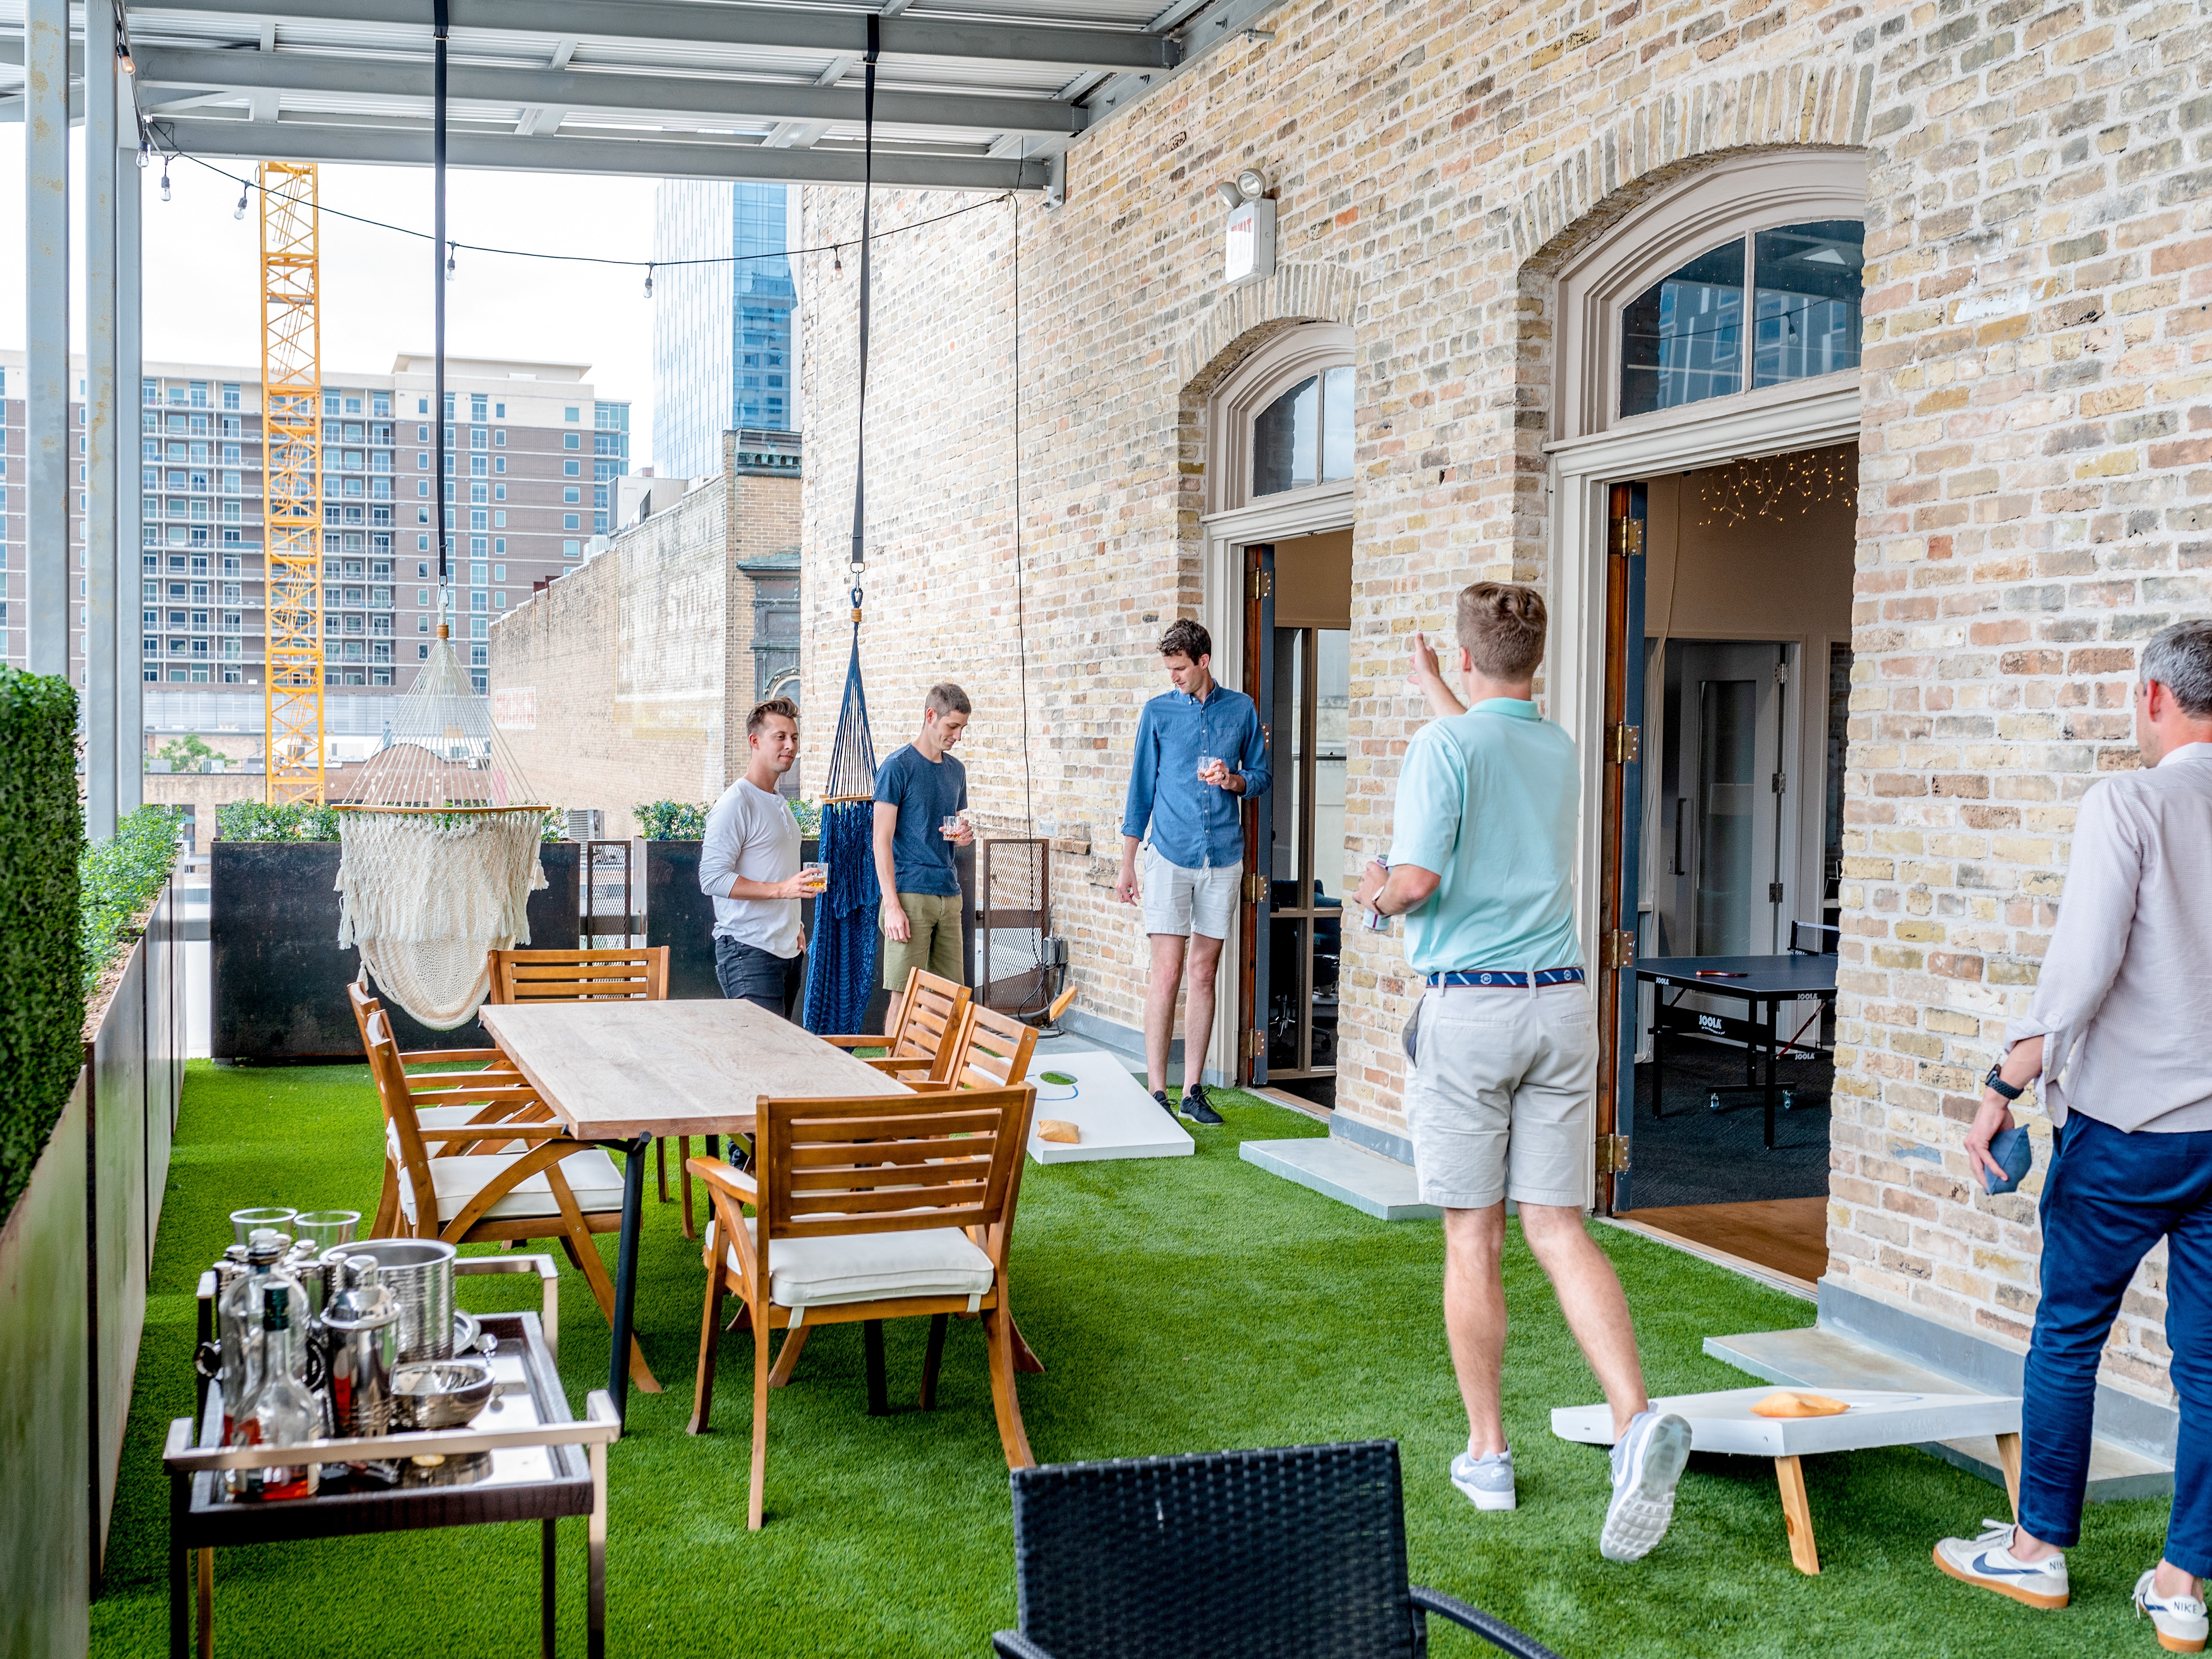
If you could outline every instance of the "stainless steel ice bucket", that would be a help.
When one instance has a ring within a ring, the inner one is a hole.
[[[372,1255],[379,1263],[380,1284],[390,1291],[400,1310],[397,1328],[397,1362],[447,1358],[453,1355],[454,1334],[453,1263],[458,1253],[454,1246],[437,1240],[387,1238],[356,1242],[335,1248],[330,1254],[349,1258]]]

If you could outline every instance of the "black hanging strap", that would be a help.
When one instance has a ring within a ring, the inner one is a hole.
[[[879,16],[872,12],[866,15],[867,44],[864,75],[864,185],[859,317],[858,392],[856,424],[855,489],[850,561],[854,585],[852,600],[857,623],[861,600],[860,578],[865,562],[865,416],[868,375],[871,299],[872,126],[877,64],[879,52]]]

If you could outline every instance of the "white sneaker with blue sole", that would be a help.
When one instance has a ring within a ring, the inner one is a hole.
[[[2015,1529],[2014,1524],[1984,1518],[1984,1531],[1973,1539],[1946,1538],[1935,1546],[1934,1560],[1942,1571],[1960,1581],[1991,1590],[2035,1608],[2054,1611],[2069,1606],[2070,1592],[2065,1559],[2062,1552],[2033,1562],[2022,1561],[2010,1553]]]
[[[1601,1536],[1601,1554],[1607,1559],[1625,1563],[1640,1559],[1660,1542],[1670,1524],[1676,1486],[1691,1449],[1691,1428],[1681,1417],[1646,1411],[1635,1415],[1612,1449],[1613,1494]]]
[[[2185,1592],[2160,1596],[2155,1590],[2156,1569],[2145,1571],[2136,1583],[2133,1598],[2138,1618],[2147,1614],[2151,1618],[2160,1647],[2170,1652],[2203,1652],[2212,1632],[2212,1620],[2208,1620],[2206,1603],[2201,1597]]]
[[[1450,1473],[1453,1484],[1480,1510],[1512,1510],[1518,1507],[1511,1454],[1510,1449],[1504,1453],[1476,1456],[1464,1450],[1452,1460]]]

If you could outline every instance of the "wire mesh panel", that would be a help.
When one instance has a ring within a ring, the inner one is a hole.
[[[1413,1608],[1408,1585],[1396,1443],[1373,1442],[1074,1464],[1014,1471],[1012,1480],[1021,1634],[1058,1659],[1334,1659],[1415,1655],[1423,1650],[1425,1624]]]
[[[1050,932],[1049,842],[1042,837],[982,837],[978,847],[977,890],[981,999],[986,1006],[1005,1012],[1024,1012],[1045,1007],[1050,1002],[1053,976],[1043,957],[1043,940]]]

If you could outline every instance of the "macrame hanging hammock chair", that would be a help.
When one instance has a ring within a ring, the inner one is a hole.
[[[438,534],[441,618],[430,654],[386,726],[385,742],[340,799],[339,947],[359,949],[362,970],[380,994],[430,1030],[452,1030],[471,1018],[489,993],[489,951],[529,943],[528,894],[548,885],[538,854],[546,808],[527,784],[450,636],[452,602],[447,533],[441,522]],[[434,20],[434,131],[435,399],[441,416],[445,409],[447,3],[436,0]],[[444,515],[446,452],[440,445],[436,511]]]
[[[825,784],[819,827],[819,857],[828,865],[828,886],[817,902],[802,1009],[803,1025],[818,1034],[861,1030],[876,980],[879,890],[872,854],[874,752],[869,729],[860,650],[866,544],[865,433],[871,305],[872,123],[879,24],[876,15],[869,14],[864,75],[864,185],[860,279],[855,486],[850,556],[852,642],[843,696]]]

